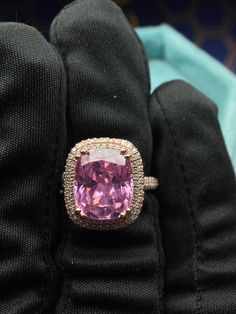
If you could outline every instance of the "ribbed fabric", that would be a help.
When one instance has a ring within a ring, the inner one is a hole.
[[[0,314],[33,313],[49,313],[48,307],[56,296],[58,277],[51,254],[58,232],[56,227],[58,223],[56,201],[62,169],[62,151],[65,146],[65,103],[64,99],[65,87],[65,78],[63,66],[56,53],[39,32],[29,26],[13,23],[0,23],[0,30],[0,310]]]

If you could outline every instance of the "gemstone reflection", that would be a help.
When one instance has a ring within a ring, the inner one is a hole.
[[[80,156],[77,161],[74,183],[74,194],[77,208],[80,208],[81,214],[91,219],[100,220],[104,220],[117,219],[121,214],[125,214],[131,203],[133,192],[133,182],[132,167],[130,159],[125,157],[119,150],[108,148],[100,148],[98,149],[92,149],[86,152],[86,154]]]

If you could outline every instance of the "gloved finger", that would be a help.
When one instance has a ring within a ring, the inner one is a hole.
[[[0,252],[0,313],[49,313],[49,307],[55,300],[55,296],[58,279],[57,271],[53,263],[53,250],[58,232],[56,203],[62,169],[63,151],[65,147],[65,118],[64,109],[65,77],[63,64],[55,51],[39,32],[26,25],[14,23],[0,23],[0,30],[0,174]]]
[[[139,150],[144,162],[145,175],[150,174],[152,151],[152,137],[147,108],[149,101],[149,79],[145,56],[141,46],[120,9],[112,1],[104,0],[99,1],[90,0],[86,1],[77,1],[66,7],[55,20],[51,29],[51,40],[62,56],[67,70],[68,84],[68,115],[69,149],[76,143],[84,139],[96,137],[112,137],[130,140]],[[159,313],[161,307],[160,302],[162,287],[161,264],[160,259],[161,249],[158,222],[154,217],[158,216],[158,203],[156,199],[151,193],[147,193],[141,215],[136,222],[125,229],[114,231],[85,231],[65,217],[66,230],[63,236],[62,250],[57,254],[64,272],[64,283],[57,309],[58,313],[139,313]]]
[[[165,313],[236,313],[236,307],[236,192],[235,177],[221,133],[217,118],[217,110],[210,100],[185,82],[175,81],[163,85],[154,92],[150,113],[156,145],[154,156],[154,164],[160,180],[159,194],[161,218],[161,226],[163,237],[163,245],[166,259],[165,278]]]

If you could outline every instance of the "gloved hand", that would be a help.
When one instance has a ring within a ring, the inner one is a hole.
[[[235,178],[218,124],[215,106],[204,96],[186,83],[177,80],[163,85],[150,96],[148,66],[142,46],[118,7],[109,0],[79,0],[66,7],[55,20],[51,29],[51,46],[35,29],[21,24],[0,23],[0,137],[0,253],[0,313],[7,314],[62,313],[66,314],[127,313],[207,313],[236,313],[236,197]],[[142,211],[138,219],[127,228],[114,231],[92,231],[82,229],[71,221],[66,213],[61,187],[61,178],[67,154],[73,145],[83,139],[104,136],[128,139],[138,148],[143,158],[145,175],[158,176],[161,186],[157,193],[146,192]]]

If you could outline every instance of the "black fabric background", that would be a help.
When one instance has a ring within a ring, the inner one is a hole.
[[[165,273],[165,307],[167,313],[236,313],[236,305],[235,289],[236,275],[236,199],[235,176],[227,154],[217,119],[217,111],[215,106],[204,96],[186,83],[179,81],[164,84],[154,94],[156,100],[151,103],[152,121],[158,143],[157,150],[154,154],[154,162],[161,184],[158,195],[161,206],[160,211],[161,215],[160,222],[162,230],[163,244],[166,258]]]
[[[0,23],[0,30],[0,310],[0,314],[21,313],[38,313],[54,299],[55,290],[58,284],[58,272],[53,260],[53,256],[59,233],[58,206],[56,202],[63,169],[66,131],[65,122],[65,81],[64,68],[60,59],[57,54],[38,31],[26,25],[11,23]]]
[[[218,124],[215,106],[208,99],[186,83],[177,81],[163,85],[151,97],[149,93],[149,76],[144,51],[119,8],[109,1],[80,0],[66,7],[55,20],[51,29],[52,48],[35,29],[19,24],[0,24],[0,254],[0,313],[71,313],[97,314],[106,313],[138,313],[142,314],[175,313],[236,313],[236,262],[236,199],[235,179]],[[125,229],[109,232],[87,231],[74,224],[66,215],[63,198],[60,192],[61,176],[65,162],[66,154],[74,144],[82,139],[101,136],[125,138],[133,142],[141,152],[145,168],[145,174],[158,176],[161,188],[155,193],[146,192],[142,213],[136,222]]]

